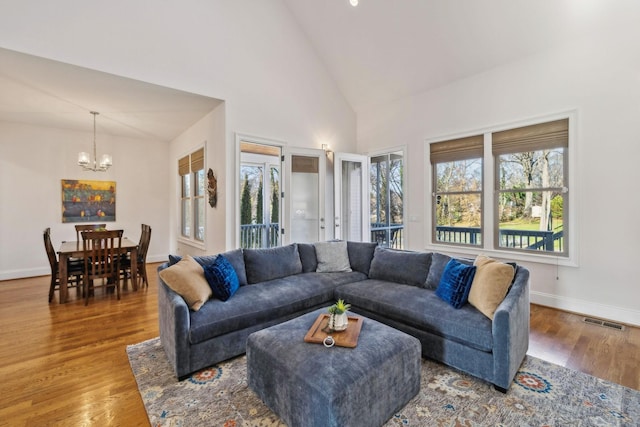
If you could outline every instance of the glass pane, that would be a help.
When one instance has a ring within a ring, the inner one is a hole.
[[[195,231],[195,239],[202,241],[204,241],[205,231],[205,200],[202,196],[194,199],[195,207],[195,225],[194,223]]]
[[[191,199],[182,199],[182,235],[186,237],[191,237],[192,210],[191,207]]]
[[[436,188],[436,192],[458,192],[481,191],[482,181],[482,159],[469,159],[466,160],[442,163],[436,164],[436,175],[437,179]]]
[[[499,173],[499,186],[500,190],[511,189],[557,188],[564,187],[564,149],[559,148],[552,150],[544,150],[501,155],[498,157]]]
[[[343,240],[362,241],[362,217],[363,213],[362,192],[363,185],[362,180],[362,162],[346,161],[342,161],[341,180],[342,185],[341,192],[341,231]]]
[[[403,240],[403,157],[401,151],[380,156],[372,157],[369,174],[370,184],[370,202],[371,240],[383,246],[401,249],[404,245]]]
[[[182,178],[182,193],[181,197],[185,198],[186,197],[191,197],[191,176],[189,175],[184,175],[180,178]]]
[[[205,191],[205,174],[203,168],[195,173],[196,186],[195,189],[195,196],[200,196],[204,195]]]
[[[481,224],[482,219],[481,212],[481,193],[471,193],[467,194],[457,195],[445,194],[436,196],[435,201],[436,231],[436,241],[440,242],[479,245],[482,243]]]
[[[308,243],[317,242],[319,238],[319,175],[317,165],[318,157],[292,156],[292,164],[291,191],[292,221],[291,240],[297,242]],[[292,165],[298,165],[295,169]]]
[[[279,246],[280,242],[280,226],[279,228],[281,194],[280,187],[280,170],[276,167],[270,167],[270,181],[271,189],[270,193],[269,210],[270,223],[268,227],[267,234],[268,247],[272,247]]]
[[[504,248],[554,252],[563,252],[566,247],[563,226],[565,194],[559,191],[546,191],[540,192],[524,191],[522,192],[506,192],[500,193],[498,210],[499,218],[499,247]]]

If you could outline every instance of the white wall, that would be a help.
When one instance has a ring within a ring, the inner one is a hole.
[[[638,325],[640,321],[640,287],[636,267],[640,258],[640,231],[638,190],[640,147],[640,55],[638,34],[612,31],[606,34],[594,34],[592,38],[511,64],[430,92],[403,99],[393,104],[371,109],[358,115],[358,151],[366,152],[401,144],[407,144],[408,195],[406,212],[408,245],[415,249],[427,249],[428,210],[430,189],[426,187],[425,140],[483,129],[573,109],[577,111],[577,139],[571,149],[577,153],[577,167],[573,191],[577,191],[576,222],[578,239],[578,268],[525,262],[532,272],[532,301],[543,304]]]
[[[166,259],[166,249],[169,243],[169,235],[166,227],[169,204],[169,195],[167,191],[168,173],[166,166],[168,162],[169,144],[152,140],[144,140],[98,135],[98,152],[112,154],[114,165],[106,173],[83,172],[77,165],[77,155],[79,151],[90,151],[94,134],[46,127],[38,127],[0,122],[0,280],[49,274],[50,270],[43,243],[42,233],[46,227],[51,227],[53,246],[58,248],[62,240],[76,240],[75,226],[71,223],[62,223],[61,179],[80,179],[116,181],[116,221],[108,223],[108,228],[124,230],[126,236],[135,241],[139,240],[141,223],[148,223],[152,228],[152,237],[148,254],[148,261]]]
[[[207,146],[207,167],[217,166],[220,191],[217,211],[206,220],[214,235],[210,249],[235,246],[235,205],[232,200],[236,177],[234,136],[236,132],[284,141],[293,146],[319,148],[326,142],[336,151],[354,151],[356,142],[356,115],[345,100],[288,10],[280,0],[242,1],[233,0],[170,2],[116,0],[104,3],[61,0],[55,3],[3,0],[0,18],[0,41],[1,47],[225,100],[224,112],[214,120],[224,120],[224,135],[217,137],[214,146]],[[167,230],[170,240],[164,248],[167,253],[176,246],[176,229]],[[174,197],[171,178],[157,184]],[[166,228],[175,227],[177,218],[173,209]],[[169,158],[163,165],[170,165],[177,159]],[[183,150],[172,148],[171,157]]]

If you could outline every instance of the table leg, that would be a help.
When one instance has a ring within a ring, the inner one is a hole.
[[[68,267],[67,269],[68,261],[68,254],[61,253],[59,263],[59,298],[61,304],[67,302],[68,290]]]

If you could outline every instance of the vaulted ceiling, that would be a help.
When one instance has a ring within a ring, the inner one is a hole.
[[[633,0],[360,0],[357,7],[350,6],[349,0],[282,0],[354,110],[358,112],[370,107],[427,91],[584,37],[598,37],[622,27],[636,26],[640,11],[640,1]],[[98,121],[103,132],[119,135],[170,140],[218,105],[218,100],[14,52],[0,48],[0,120],[85,130],[92,130],[92,119],[87,110],[101,111]]]

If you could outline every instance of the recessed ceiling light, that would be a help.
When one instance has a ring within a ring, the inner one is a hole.
[[[355,7],[356,6],[358,5],[358,0],[350,0],[350,4]]]

